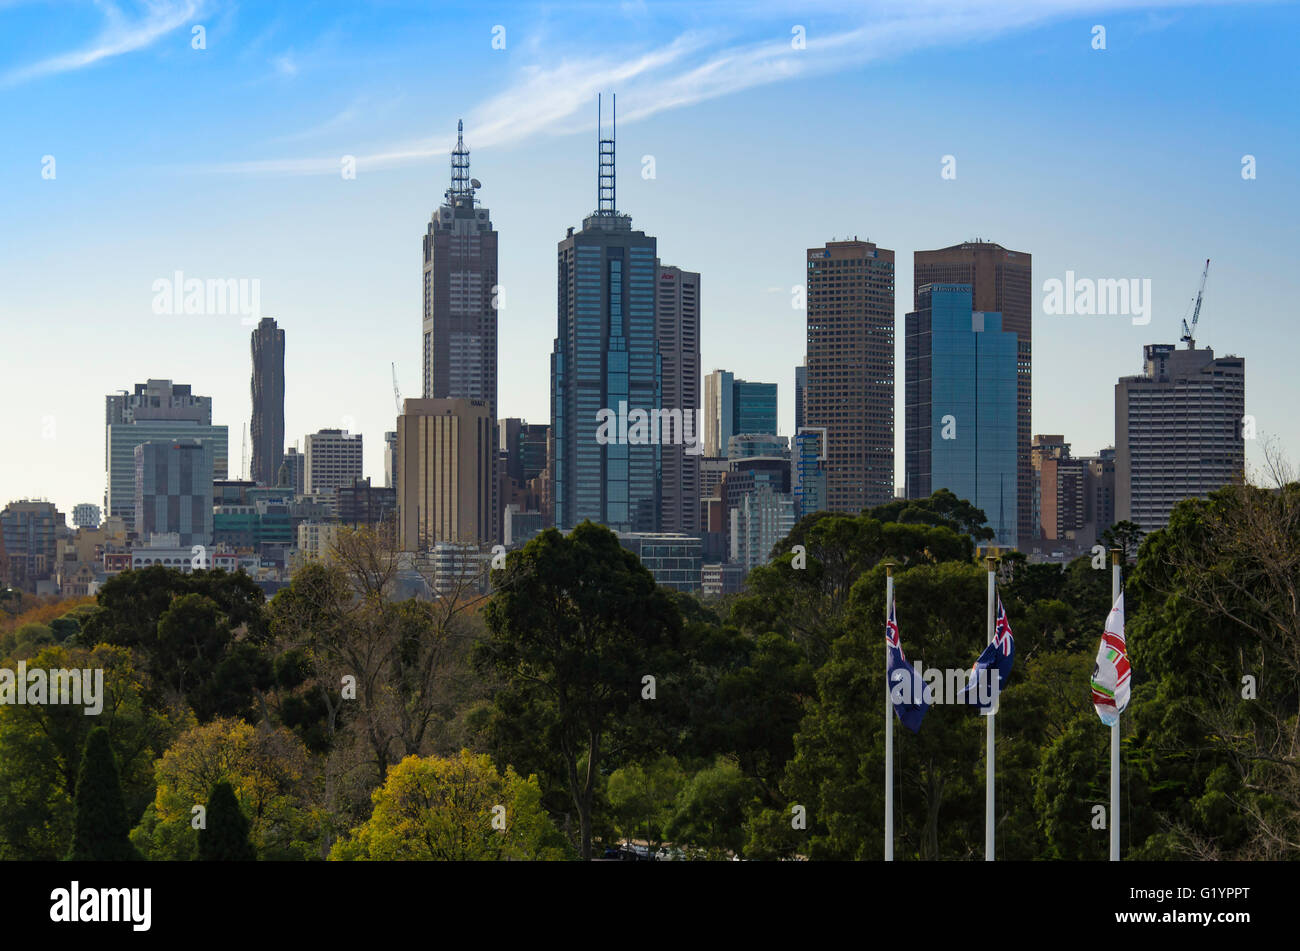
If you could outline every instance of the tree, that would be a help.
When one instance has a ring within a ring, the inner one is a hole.
[[[686,782],[686,776],[676,759],[670,756],[662,756],[645,765],[633,763],[613,771],[609,776],[607,793],[617,832],[625,838],[643,838],[653,851],[667,839],[667,828],[676,811],[678,796]]]
[[[56,860],[66,856],[73,836],[75,792],[88,735],[95,726],[107,728],[115,757],[128,818],[134,821],[153,797],[153,764],[177,731],[178,723],[147,705],[142,675],[133,668],[128,650],[102,644],[93,650],[76,647],[47,647],[26,662],[29,669],[102,670],[102,712],[87,717],[84,706],[73,704],[0,704],[0,859]],[[0,667],[14,668],[16,664],[6,661]]]
[[[200,837],[194,826],[194,806],[205,804],[217,783],[228,781],[250,821],[250,837],[260,859],[304,859],[318,853],[320,824],[310,801],[310,762],[301,741],[289,730],[263,723],[256,727],[237,719],[220,719],[188,729],[167,749],[155,766],[157,792],[153,803],[132,833],[132,839],[151,860],[192,860],[198,856]]]
[[[67,856],[70,861],[117,861],[138,860],[142,857],[129,840],[130,825],[123,799],[117,766],[106,729],[97,726],[88,735],[76,789],[73,840]]]
[[[1121,520],[1103,531],[1098,541],[1108,549],[1118,549],[1122,550],[1121,563],[1127,565],[1137,554],[1145,533],[1136,523],[1126,520]]]
[[[744,774],[736,761],[722,756],[717,762],[695,773],[682,789],[677,798],[677,807],[667,829],[668,837],[678,846],[694,846],[703,850],[703,859],[725,859],[742,852],[746,837],[745,821],[746,809],[758,792],[754,780]]]
[[[882,522],[917,523],[946,527],[979,541],[993,539],[996,533],[987,526],[987,518],[983,510],[960,498],[946,488],[941,488],[925,499],[900,499],[869,510],[866,514]]]
[[[479,650],[479,663],[503,679],[498,708],[529,707],[539,732],[533,740],[556,750],[579,823],[580,854],[584,860],[591,859],[593,809],[607,736],[640,700],[644,675],[652,675],[651,660],[660,644],[678,642],[682,622],[671,601],[634,554],[622,547],[611,530],[586,521],[567,536],[549,529],[509,556],[505,568],[493,574],[495,590],[485,612],[490,635]]]
[[[206,861],[256,861],[257,851],[249,839],[250,824],[243,812],[230,784],[223,780],[215,785],[207,800],[205,822],[198,834],[198,859]]]
[[[494,768],[490,757],[463,750],[455,757],[407,757],[391,769],[383,786],[373,793],[374,811],[369,819],[331,849],[332,860],[370,860],[463,861],[511,859],[552,860],[566,857],[566,845],[540,805],[540,792],[535,777],[521,778],[508,766],[503,775]]]

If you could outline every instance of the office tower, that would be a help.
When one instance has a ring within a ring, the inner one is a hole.
[[[658,532],[660,525],[660,447],[658,439],[630,439],[631,429],[620,423],[612,434],[601,420],[611,413],[630,424],[632,414],[663,409],[655,317],[656,239],[632,228],[631,216],[616,211],[613,132],[609,138],[599,137],[597,210],[584,219],[581,232],[571,228],[557,246],[557,331],[551,362],[551,419],[555,446],[551,464],[554,525],[566,532],[587,518],[619,532]]]
[[[914,309],[920,310],[919,291],[924,284],[966,284],[971,285],[974,311],[1001,313],[1003,329],[1016,334],[1018,343],[1016,424],[1017,442],[1018,498],[1016,504],[1017,534],[1027,540],[1035,538],[1032,503],[1033,483],[1030,455],[1032,394],[1032,257],[1029,253],[1012,251],[994,243],[975,240],[946,248],[914,252]]]
[[[662,384],[661,409],[678,412],[681,424],[681,439],[663,439],[661,449],[661,527],[663,532],[693,534],[699,532],[699,459],[702,446],[700,374],[700,274],[660,264],[655,287],[655,311]]]
[[[107,517],[122,517],[128,525],[134,524],[135,476],[135,447],[146,441],[194,438],[212,441],[214,478],[225,479],[227,475],[228,427],[212,425],[212,398],[193,394],[190,385],[173,384],[171,380],[152,380],[135,385],[134,392],[123,391],[106,396],[106,461],[107,483],[104,508]]]
[[[397,418],[398,460],[398,543],[402,551],[428,551],[441,543],[476,546],[495,543],[494,481],[496,477],[495,422],[486,401],[458,399],[405,400],[402,415]]]
[[[1169,344],[1145,345],[1143,375],[1120,378],[1115,387],[1115,435],[1116,521],[1131,520],[1148,533],[1165,527],[1173,506],[1180,500],[1204,495],[1244,478],[1244,440],[1242,432],[1245,382],[1244,358],[1233,356],[1215,358],[1212,348],[1180,350]]]
[[[938,283],[924,286],[918,292],[919,309],[905,316],[905,471],[909,498],[922,498],[945,488],[983,510],[998,547],[1018,547],[1017,384],[1018,335],[1003,329],[1001,314],[973,310],[971,285]]]
[[[720,457],[725,455],[727,440],[733,432],[734,412],[734,374],[720,369],[715,369],[704,378],[705,412],[705,457]]]
[[[369,478],[356,478],[349,486],[337,488],[338,504],[338,518],[341,523],[352,526],[373,526],[392,521],[396,508],[396,491],[390,487],[372,486]]]
[[[793,529],[795,519],[793,498],[790,492],[790,465],[788,459],[777,457],[752,457],[733,461],[729,472],[725,476],[721,490],[729,535],[728,556],[730,561],[743,565],[746,571],[768,561],[773,547]]]
[[[304,494],[315,495],[334,492],[341,487],[351,485],[354,479],[362,477],[363,451],[363,439],[360,433],[354,434],[338,429],[324,429],[306,436],[306,448],[304,462]]]
[[[826,478],[822,457],[822,432],[812,430],[805,430],[794,437],[791,452],[791,491],[794,502],[796,519],[823,510],[825,506]]]
[[[451,185],[445,192],[443,204],[435,210],[423,239],[423,399],[479,399],[487,404],[492,419],[496,420],[498,391],[498,308],[501,304],[498,283],[498,235],[491,222],[489,210],[480,206],[476,194],[481,184],[469,175],[470,154],[463,141],[463,122],[458,122],[457,144],[451,155]],[[497,540],[500,533],[499,488],[494,479],[492,487],[492,530],[485,542]]]
[[[385,487],[396,489],[397,465],[397,436],[396,431],[389,431],[384,433],[385,447],[384,463],[385,467]]]
[[[252,374],[251,382],[252,408],[250,435],[252,446],[251,479],[260,485],[271,486],[276,484],[284,453],[285,431],[284,415],[285,383],[284,367],[285,335],[273,318],[262,318],[251,336]]]
[[[65,517],[54,504],[43,500],[21,500],[8,503],[0,513],[0,583],[26,590],[36,590],[39,582],[49,579],[54,570],[59,537],[66,531]]]
[[[805,426],[805,400],[807,367],[806,363],[795,367],[794,410],[795,420],[794,425],[796,434]]]
[[[1023,548],[1040,538],[1045,548],[1059,548],[1061,542],[1092,542],[1094,535],[1085,539],[1092,521],[1095,503],[1089,496],[1089,475],[1092,459],[1072,456],[1070,444],[1064,441],[1063,435],[1037,435],[1032,438],[1031,461],[1036,480],[1033,494],[1037,533],[1037,539],[1023,539]]]
[[[894,464],[894,252],[856,239],[849,241],[834,241],[807,251],[807,383],[804,426],[826,429],[827,510],[852,514],[893,500]]]
[[[709,456],[726,456],[729,439],[737,435],[762,434],[775,436],[778,430],[777,417],[777,384],[753,382],[735,378],[733,373],[723,370],[715,370],[705,378],[705,426],[704,455]]]
[[[305,457],[299,453],[296,445],[291,447],[285,452],[280,469],[277,475],[276,486],[288,490],[294,494],[299,495],[305,494],[305,476],[306,470]]]
[[[1097,457],[1089,461],[1089,498],[1093,501],[1092,517],[1095,525],[1094,540],[1116,523],[1116,489],[1115,450],[1112,446],[1102,449]]]
[[[74,506],[72,515],[74,527],[78,529],[87,528],[93,529],[99,526],[101,519],[101,510],[99,506],[91,503],[81,503]]]
[[[135,448],[135,483],[134,530],[142,543],[154,535],[176,534],[182,547],[211,544],[213,533],[213,447],[209,441],[197,439],[148,440]]]

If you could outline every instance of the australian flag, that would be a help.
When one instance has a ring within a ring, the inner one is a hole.
[[[981,713],[996,713],[999,693],[1008,683],[1014,660],[1014,640],[1007,616],[999,597],[997,601],[993,638],[977,659],[971,670],[967,685],[961,693],[962,702],[980,707]]]
[[[896,622],[894,604],[891,602],[886,631],[888,652],[887,681],[894,710],[902,724],[914,733],[918,732],[928,705],[925,695],[925,684],[913,665],[908,662],[901,647],[898,627]]]

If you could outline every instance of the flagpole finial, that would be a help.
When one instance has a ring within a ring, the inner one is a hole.
[[[896,563],[892,561],[886,561],[882,563],[886,569],[886,573],[887,577],[892,577],[893,568],[896,566]]]
[[[1110,549],[1112,565],[1119,565],[1124,552],[1123,548],[1114,547]]]

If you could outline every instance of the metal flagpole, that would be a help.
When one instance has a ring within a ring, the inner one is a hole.
[[[1120,861],[1120,730],[1119,715],[1117,711],[1115,724],[1111,728],[1110,822],[1110,861]],[[1120,559],[1124,550],[1115,548],[1111,549],[1112,561],[1112,606],[1118,601],[1121,585],[1121,570]]]
[[[994,695],[993,703],[986,718],[986,780],[985,841],[986,861],[995,861],[994,813],[995,793],[995,744],[994,713],[998,699]],[[987,624],[988,643],[992,643],[994,636],[996,589],[995,567],[997,562],[997,557],[991,554],[986,557],[988,573]],[[992,684],[992,671],[985,672]]]
[[[892,861],[894,857],[893,850],[894,829],[893,792],[893,717],[888,668],[890,657],[890,645],[887,637],[885,643],[885,809],[884,854],[885,861]],[[893,602],[893,589],[892,564],[886,564],[887,582],[885,617],[888,624]]]

